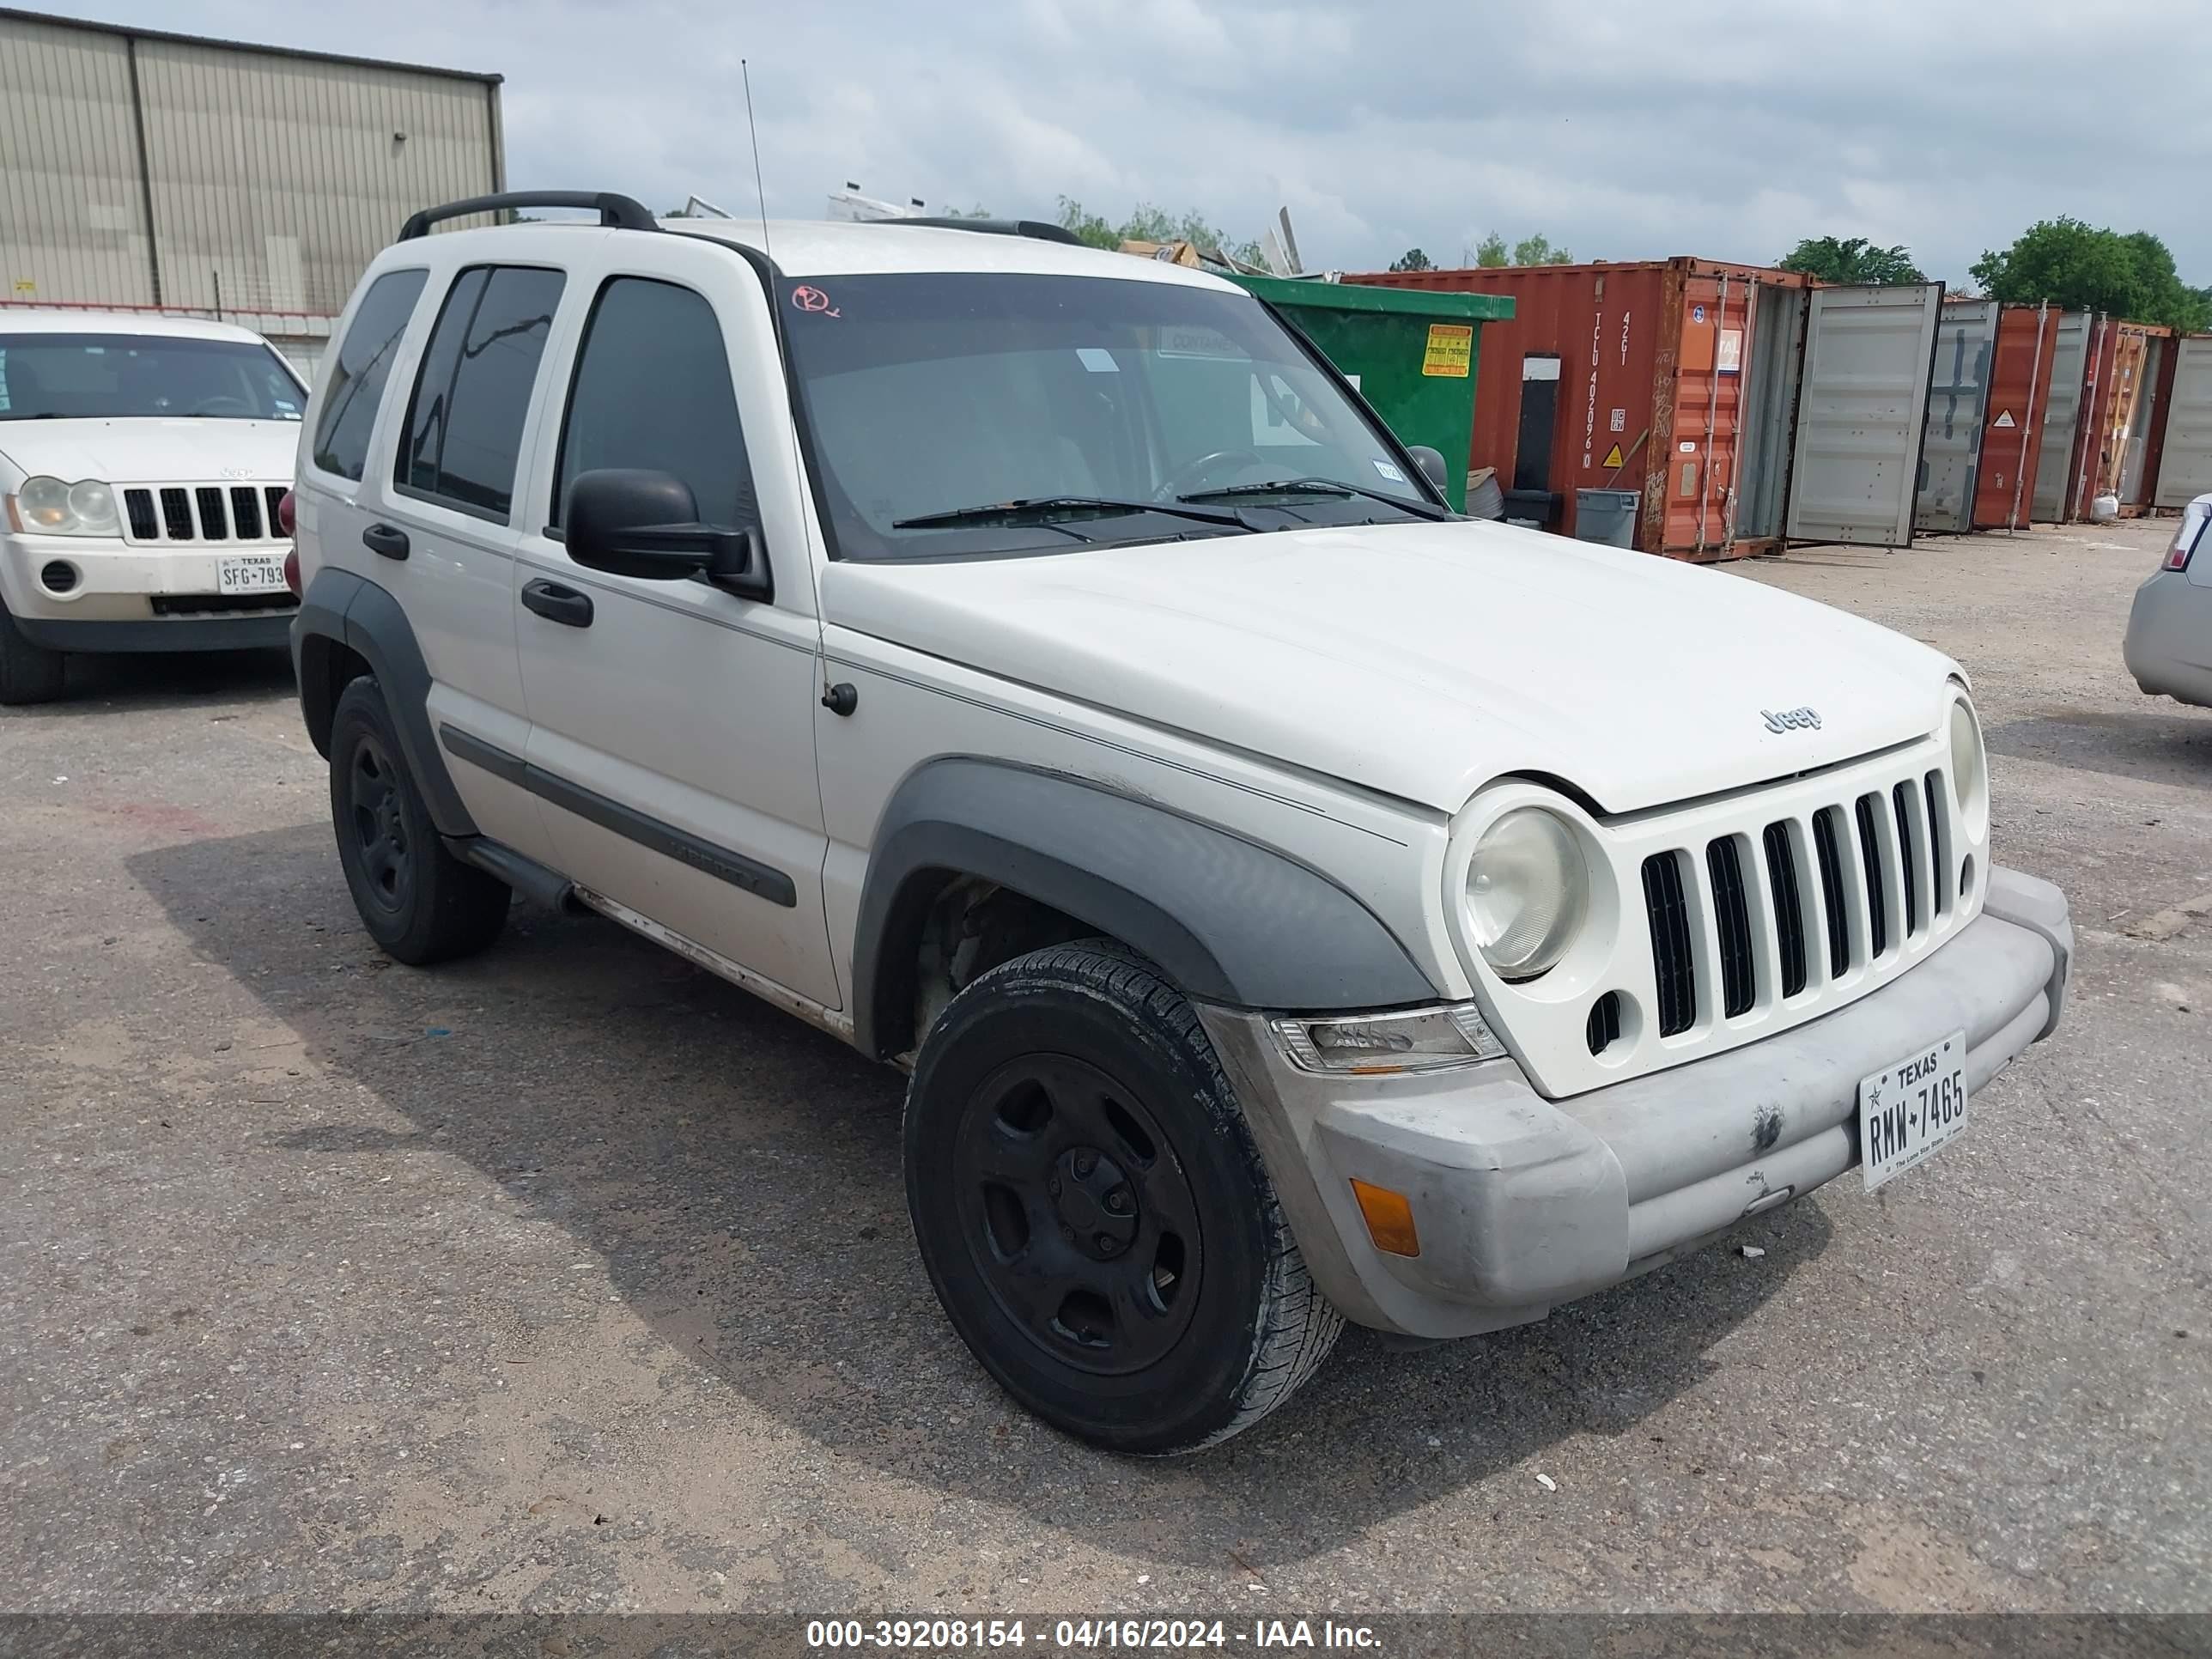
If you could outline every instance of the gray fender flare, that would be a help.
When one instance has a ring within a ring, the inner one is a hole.
[[[1002,762],[958,757],[928,763],[908,775],[894,793],[878,826],[859,910],[854,959],[855,1042],[863,1051],[883,1058],[915,1040],[907,970],[915,959],[931,905],[949,876],[977,876],[1059,910],[1146,953],[1192,999],[1240,1008],[1319,1011],[1385,1007],[1435,1000],[1440,994],[1382,921],[1358,900],[1318,872],[1237,835],[1086,780]]]
[[[417,784],[436,828],[446,836],[473,836],[479,832],[462,801],[433,732],[427,704],[432,678],[404,608],[387,590],[349,571],[325,565],[312,580],[292,628],[292,648],[298,685],[312,735],[325,730],[329,710],[313,701],[325,697],[325,678],[313,672],[317,640],[344,644],[367,662],[382,689],[409,770]]]

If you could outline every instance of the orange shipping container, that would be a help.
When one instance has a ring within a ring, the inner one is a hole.
[[[2038,454],[2042,444],[2054,368],[2056,326],[2061,313],[2046,306],[2008,305],[2002,307],[1992,362],[1972,516],[1973,527],[2028,528]]]
[[[1486,325],[1484,374],[1478,380],[1470,467],[1493,467],[1507,497],[1507,515],[1574,535],[1577,489],[1626,489],[1638,493],[1633,544],[1644,550],[1705,561],[1769,550],[1781,536],[1808,276],[1779,270],[1680,258],[1663,261],[1347,275],[1348,283],[1509,295],[1516,303],[1511,320]]]

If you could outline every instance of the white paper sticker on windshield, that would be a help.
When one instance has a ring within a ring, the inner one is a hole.
[[[1098,348],[1079,348],[1076,354],[1087,371],[1093,373],[1118,373],[1118,365],[1109,350]]]
[[[1377,459],[1372,462],[1377,472],[1387,481],[1401,484],[1407,482],[1404,474],[1393,464],[1384,459]]]

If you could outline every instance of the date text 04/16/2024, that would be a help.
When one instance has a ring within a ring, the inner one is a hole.
[[[935,1618],[866,1620],[848,1619],[809,1621],[805,1633],[808,1647],[819,1650],[858,1650],[931,1651],[1022,1650],[1033,1644],[1048,1652],[1165,1651],[1207,1649],[1376,1650],[1382,1644],[1369,1626],[1332,1620],[1258,1619],[1243,1626],[1218,1619],[1088,1619],[1044,1620]]]

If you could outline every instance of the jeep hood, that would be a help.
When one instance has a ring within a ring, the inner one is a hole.
[[[956,563],[832,562],[824,571],[823,601],[829,623],[1060,696],[1449,813],[1488,780],[1512,772],[1551,775],[1583,790],[1611,814],[1637,811],[1839,763],[1936,729],[1951,663],[1934,649],[1844,613],[1729,574],[1492,523],[1449,523],[1294,531]],[[1776,732],[1761,715],[1803,708],[1820,720]]]
[[[298,422],[200,417],[123,417],[0,422],[0,453],[27,477],[47,475],[71,483],[88,478],[115,483],[205,483],[228,479],[286,483],[291,480],[301,428]]]

